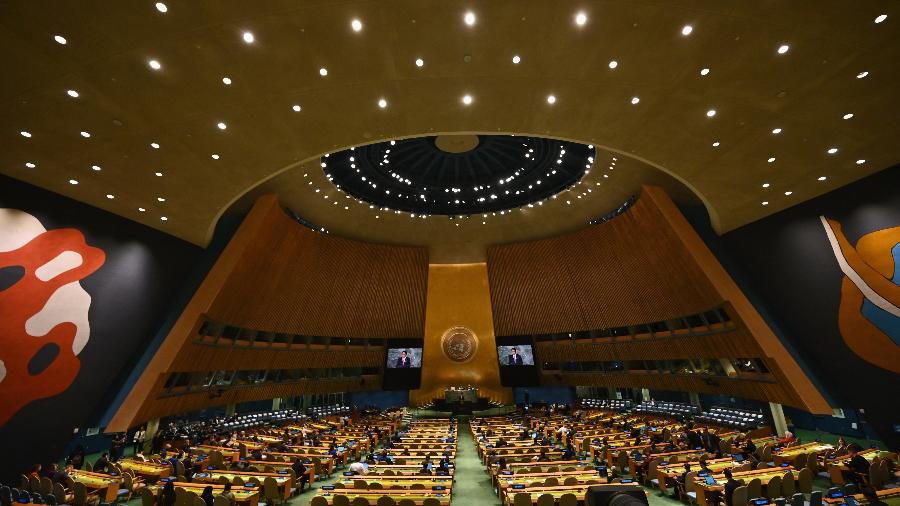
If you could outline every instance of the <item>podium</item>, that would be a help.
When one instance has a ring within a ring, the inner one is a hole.
[[[478,394],[478,389],[474,387],[451,387],[444,390],[444,400],[448,403],[473,403],[477,402]]]

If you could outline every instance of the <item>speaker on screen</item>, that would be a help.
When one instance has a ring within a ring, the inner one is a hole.
[[[633,485],[621,485],[611,484],[609,485],[597,485],[589,487],[585,496],[585,502],[586,506],[650,506],[645,493],[642,489]]]

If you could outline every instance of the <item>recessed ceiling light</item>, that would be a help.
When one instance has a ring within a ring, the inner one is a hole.
[[[92,165],[91,168],[92,170],[97,171],[101,171],[101,167],[97,165]]]
[[[762,188],[768,188],[770,187],[770,183],[763,183],[762,186]]]
[[[877,16],[874,21],[877,24],[879,24],[883,22],[887,17],[887,15],[886,14],[882,14],[878,16]]]
[[[778,54],[783,54],[787,53],[790,48],[788,45],[781,45],[777,50]]]
[[[72,185],[76,185],[80,183],[78,181],[74,179],[71,179],[67,182]]]
[[[869,73],[868,71],[863,71],[856,75],[858,76],[855,76],[859,79],[865,78]]]
[[[31,138],[32,136],[32,134],[30,132],[26,131],[20,131],[20,135],[24,136],[22,137]]]
[[[30,162],[26,162],[25,165],[28,168],[34,168],[37,166],[34,163]]]
[[[787,191],[783,193],[785,194],[783,195],[787,196],[789,196],[794,192],[790,191]]]
[[[55,35],[54,38],[55,41],[60,44],[63,45],[67,44],[67,41],[65,37],[59,35]]]
[[[713,117],[716,115],[716,111],[715,109],[711,109],[706,112],[706,116],[709,117]]]
[[[471,104],[473,100],[472,96],[467,94],[462,97],[462,101],[465,105],[469,105]]]
[[[138,208],[139,212],[145,212],[146,210],[145,208],[141,207]]]
[[[354,32],[361,32],[363,26],[361,21],[358,19],[353,19],[351,23],[351,26]]]
[[[73,98],[77,98],[79,97],[79,93],[75,90],[70,90],[67,90],[66,94]]]
[[[718,141],[714,141],[712,145],[714,147],[718,147],[720,146],[720,142]]]
[[[618,64],[619,63],[615,60],[611,60],[608,64],[609,69],[613,69],[617,68]]]
[[[168,9],[167,8],[166,4],[162,2],[158,2],[154,5],[158,11],[162,13],[166,13]]]
[[[776,135],[781,133],[782,132],[782,128],[774,128],[772,131],[772,133]]]
[[[222,78],[222,82],[226,85],[231,85],[232,83],[232,82],[231,78],[227,77],[228,76]]]
[[[163,175],[163,173],[159,172],[155,172],[155,176],[160,177],[164,176]]]
[[[769,157],[767,161],[768,163],[772,163],[776,160],[775,157]]]
[[[292,106],[292,110],[295,112],[301,112],[302,109],[300,105],[296,104]]]
[[[475,24],[476,20],[476,15],[472,12],[470,11],[465,13],[464,17],[464,21],[467,25],[471,26]]]
[[[156,59],[152,59],[148,61],[148,64],[152,69],[157,70],[161,69],[161,65]]]
[[[768,201],[764,201],[760,204],[764,205],[762,206],[766,206],[770,203]]]
[[[160,202],[165,202],[166,199],[162,197],[157,197],[157,200]]]
[[[115,198],[114,195],[111,194],[107,194],[106,197],[108,199],[113,199]]]
[[[546,100],[547,100],[548,104],[555,104],[556,100],[556,97],[552,94],[548,96]]]
[[[583,12],[578,12],[575,17],[575,21],[577,25],[582,26],[586,24],[587,20],[587,14],[582,11]]]
[[[418,67],[423,67],[424,65],[424,60],[421,58],[419,58],[415,60],[415,65]]]
[[[638,104],[640,102],[640,98],[636,96],[631,98],[631,104],[634,105]]]
[[[320,76],[324,77],[328,75],[328,71],[327,68],[323,67],[319,69],[319,72]]]
[[[91,136],[91,134],[90,133],[85,131],[81,131],[80,134],[83,138],[90,138]]]
[[[149,145],[154,149],[159,149],[160,147],[160,145],[158,143],[154,142]]]
[[[709,74],[710,70],[709,68],[702,68],[700,72],[701,76],[705,76]]]
[[[161,221],[166,221],[169,219],[165,216],[162,216],[160,217]]]
[[[520,63],[521,59],[519,55],[515,55],[512,57],[512,61],[515,65],[516,64]]]
[[[690,25],[686,25],[682,28],[681,33],[682,35],[687,36],[691,34],[694,28]]]
[[[819,178],[818,176],[818,181],[824,181],[828,178],[825,176],[820,176]]]
[[[838,148],[834,147],[830,148],[827,151],[828,154],[834,154],[838,152]]]
[[[867,162],[866,161],[865,159],[858,159],[856,162],[857,165],[861,165]]]
[[[211,157],[212,159],[217,160],[221,157],[217,154],[212,154]]]
[[[388,103],[387,103],[386,99],[382,98],[378,100],[378,106],[383,109],[387,107]]]
[[[249,44],[254,42],[255,41],[255,37],[253,33],[248,31],[244,31],[242,35],[244,42]]]
[[[848,113],[844,115],[843,114],[843,119],[848,120],[854,117],[854,114],[852,113]]]
[[[221,130],[225,130],[227,127],[227,125],[223,122],[218,122],[217,124],[217,128],[219,128]]]

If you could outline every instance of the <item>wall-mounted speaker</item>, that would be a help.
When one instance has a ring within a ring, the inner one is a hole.
[[[650,506],[645,492],[640,488],[633,485],[629,485],[609,484],[610,485],[595,485],[588,488],[585,497],[586,506]]]

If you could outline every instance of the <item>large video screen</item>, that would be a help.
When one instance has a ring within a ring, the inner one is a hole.
[[[498,356],[501,366],[522,366],[524,365],[531,366],[535,365],[532,346],[525,344],[516,344],[514,345],[502,345],[497,347]]]
[[[386,367],[390,369],[421,368],[422,364],[422,348],[388,348]]]

